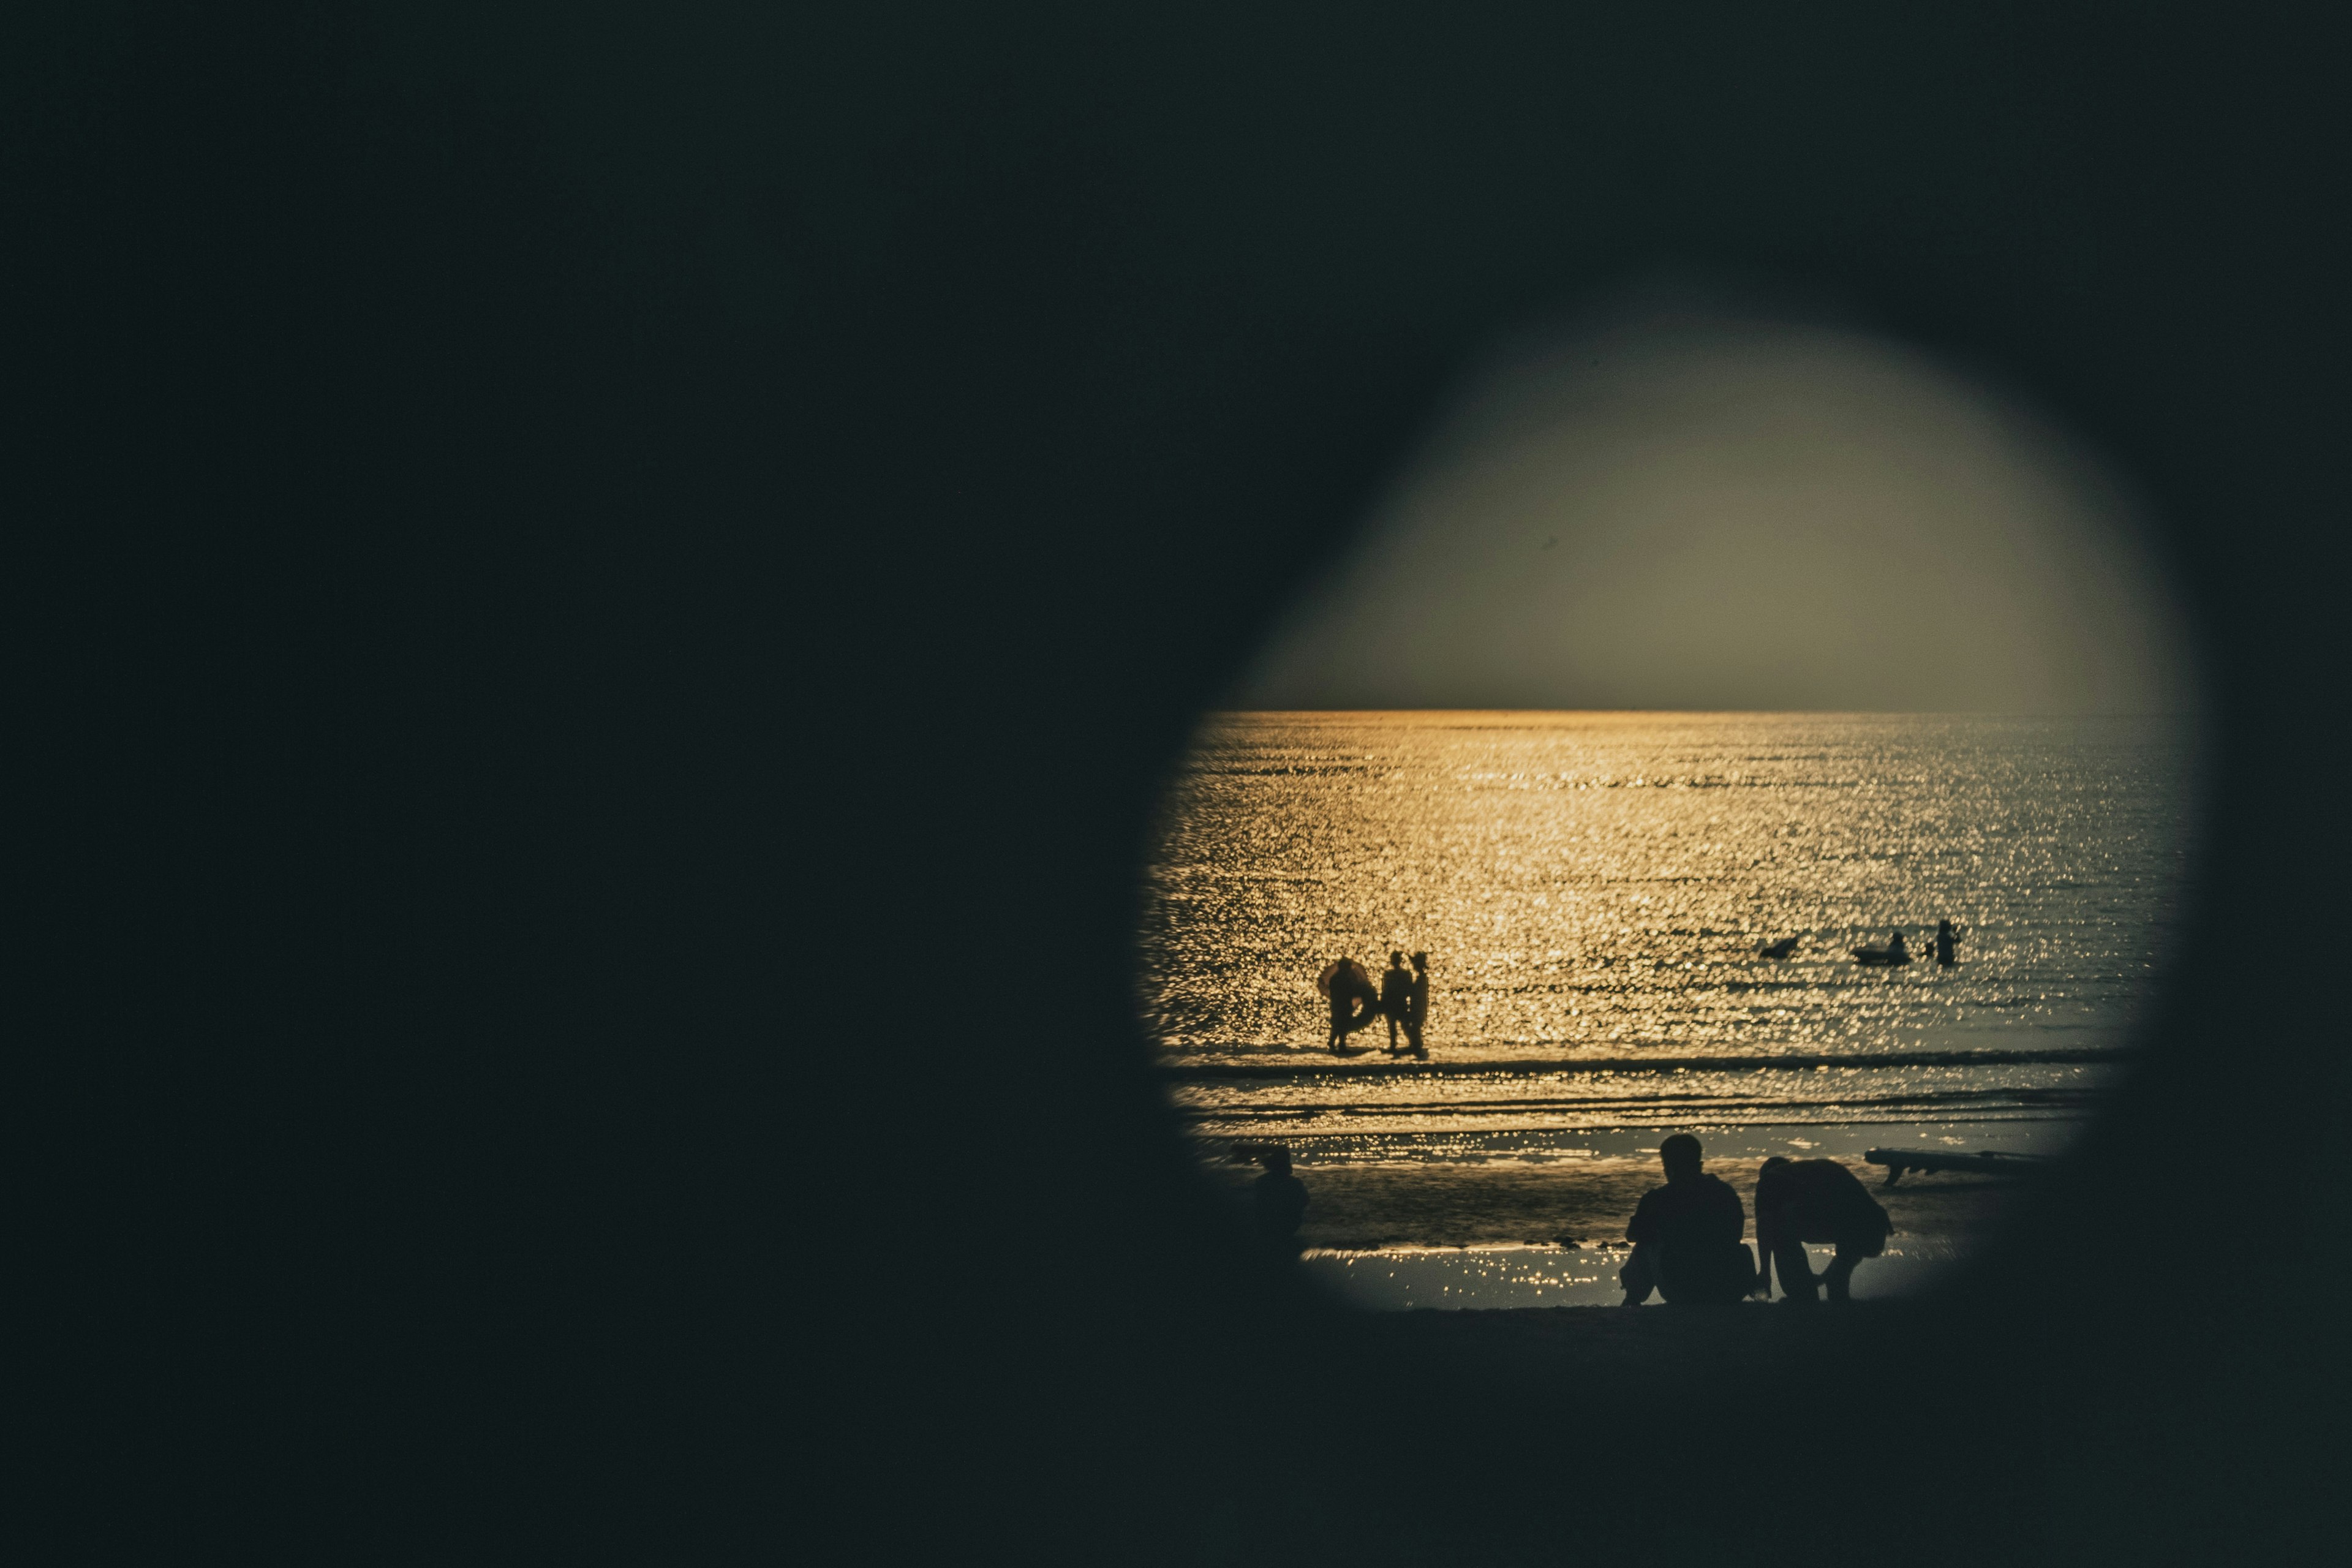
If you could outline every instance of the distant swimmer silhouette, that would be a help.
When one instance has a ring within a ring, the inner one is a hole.
[[[1388,1025],[1388,1051],[1392,1057],[1400,1053],[1399,1037],[1402,1031],[1410,1046],[1412,1036],[1408,1021],[1413,976],[1404,968],[1404,953],[1399,950],[1391,952],[1388,969],[1381,975],[1379,994],[1379,1010]]]
[[[1957,941],[1950,920],[1939,920],[1936,941],[1937,961],[1939,966],[1950,966],[1956,963],[1955,945]]]
[[[1850,1277],[1860,1261],[1881,1255],[1893,1225],[1885,1210],[1848,1168],[1833,1160],[1792,1161],[1778,1156],[1766,1160],[1760,1168],[1756,1197],[1758,1248],[1764,1255],[1757,1283],[1769,1292],[1772,1268],[1778,1264],[1783,1295],[1793,1301],[1816,1302],[1818,1286],[1826,1284],[1831,1301],[1848,1300]],[[1835,1256],[1817,1281],[1803,1247],[1805,1243],[1834,1245]]]
[[[1885,946],[1869,945],[1852,950],[1852,955],[1857,963],[1866,966],[1898,966],[1907,964],[1910,959],[1903,932],[1899,929],[1893,931],[1890,941]]]
[[[1412,1054],[1418,1059],[1428,1059],[1423,1033],[1425,1027],[1430,1000],[1430,977],[1428,972],[1428,955],[1423,952],[1415,952],[1411,958],[1414,972],[1411,984],[1405,1025]]]
[[[1704,1173],[1701,1145],[1694,1136],[1680,1132],[1664,1139],[1659,1152],[1667,1177],[1666,1185],[1652,1189],[1641,1200],[1625,1233],[1634,1250],[1620,1272],[1625,1306],[1640,1306],[1655,1289],[1669,1305],[1736,1303],[1748,1294],[1759,1279],[1755,1258],[1741,1238],[1747,1216],[1737,1193],[1719,1178]]]
[[[1341,956],[1326,968],[1317,982],[1317,988],[1328,1000],[1330,1026],[1328,1045],[1334,1055],[1360,1054],[1360,1050],[1350,1050],[1344,1043],[1347,1036],[1379,1018],[1378,993],[1365,969],[1352,958]]]
[[[1279,1146],[1265,1149],[1258,1157],[1265,1171],[1252,1185],[1252,1215],[1257,1240],[1269,1253],[1282,1257],[1295,1257],[1299,1249],[1297,1235],[1307,1202],[1306,1187],[1291,1172],[1290,1154]]]
[[[1770,943],[1759,943],[1759,956],[1774,959],[1784,959],[1790,956],[1798,945],[1800,937],[1790,936]]]

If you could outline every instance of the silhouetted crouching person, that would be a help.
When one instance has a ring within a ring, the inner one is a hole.
[[[1276,1147],[1260,1156],[1266,1171],[1253,1184],[1252,1200],[1255,1228],[1261,1246],[1269,1255],[1294,1258],[1299,1250],[1297,1236],[1307,1200],[1305,1185],[1292,1174],[1288,1151]]]
[[[1848,1300],[1852,1272],[1862,1259],[1880,1256],[1893,1226],[1885,1212],[1850,1169],[1832,1160],[1792,1161],[1776,1156],[1762,1163],[1757,1191],[1757,1237],[1764,1260],[1758,1283],[1769,1292],[1772,1267],[1778,1263],[1782,1293],[1791,1300],[1817,1301],[1817,1284],[1826,1284],[1832,1301]],[[1835,1256],[1817,1282],[1804,1244],[1833,1245]]]
[[[1639,1306],[1656,1289],[1670,1305],[1736,1303],[1748,1293],[1758,1278],[1754,1257],[1741,1238],[1746,1226],[1746,1212],[1736,1192],[1719,1178],[1704,1173],[1700,1142],[1688,1133],[1665,1138],[1659,1150],[1668,1182],[1643,1196],[1625,1233],[1634,1250],[1620,1274],[1626,1306]]]

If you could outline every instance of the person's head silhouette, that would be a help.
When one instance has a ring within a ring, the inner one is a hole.
[[[1278,1175],[1288,1175],[1291,1169],[1291,1157],[1286,1148],[1276,1147],[1268,1149],[1261,1155],[1261,1162],[1269,1172]]]
[[[1695,1136],[1684,1132],[1669,1136],[1661,1143],[1659,1152],[1669,1181],[1684,1180],[1702,1173],[1703,1161],[1701,1145]]]
[[[1390,958],[1390,965],[1393,968],[1403,966],[1404,955],[1401,950],[1396,950],[1391,952]]]
[[[1423,969],[1426,967],[1428,956],[1425,952],[1416,952],[1411,955],[1411,962],[1415,969]]]

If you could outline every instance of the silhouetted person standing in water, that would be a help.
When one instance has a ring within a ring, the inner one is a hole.
[[[1412,983],[1412,976],[1404,968],[1404,956],[1402,951],[1391,951],[1389,964],[1381,980],[1379,1006],[1381,1016],[1386,1019],[1389,1037],[1388,1050],[1391,1057],[1399,1053],[1398,1040],[1401,1028],[1405,1031],[1409,1042],[1411,1037],[1408,1017]]]
[[[1291,1173],[1290,1156],[1286,1149],[1276,1148],[1265,1151],[1261,1157],[1266,1170],[1253,1184],[1252,1199],[1254,1225],[1261,1245],[1272,1255],[1295,1258],[1300,1247],[1297,1237],[1307,1200],[1304,1184]]]
[[[1659,1151],[1667,1178],[1666,1185],[1650,1190],[1641,1200],[1625,1233],[1634,1250],[1620,1275],[1626,1306],[1641,1306],[1655,1289],[1670,1305],[1736,1303],[1750,1292],[1758,1279],[1754,1257],[1741,1239],[1747,1215],[1735,1191],[1719,1178],[1704,1173],[1701,1144],[1690,1134],[1674,1134],[1664,1141]]]
[[[1412,1055],[1421,1059],[1428,1058],[1423,1036],[1429,1005],[1430,987],[1426,952],[1416,952],[1412,956],[1413,973],[1410,987],[1405,1022],[1405,1028]]]
[[[1784,1297],[1807,1303],[1818,1300],[1817,1285],[1826,1284],[1831,1301],[1848,1300],[1851,1274],[1861,1260],[1881,1255],[1893,1226],[1885,1212],[1850,1169],[1832,1160],[1793,1161],[1775,1156],[1762,1163],[1756,1194],[1758,1247],[1763,1257],[1757,1285],[1769,1293],[1771,1270],[1777,1262]],[[1834,1245],[1835,1256],[1817,1282],[1803,1245]]]
[[[1361,972],[1353,960],[1344,957],[1335,961],[1328,987],[1330,1030],[1328,1044],[1333,1054],[1347,1055],[1346,1037],[1378,1017],[1376,996],[1369,992],[1369,978],[1358,979]],[[1365,1005],[1360,1014],[1356,1008],[1360,999]]]
[[[1936,939],[1937,961],[1939,966],[1950,966],[1956,962],[1955,952],[1956,940],[1950,921],[1947,919],[1939,921]]]

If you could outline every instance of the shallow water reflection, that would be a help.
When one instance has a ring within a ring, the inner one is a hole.
[[[1622,1299],[1616,1277],[1630,1250],[1624,1247],[1494,1246],[1460,1248],[1395,1248],[1359,1251],[1310,1250],[1300,1259],[1303,1269],[1352,1307],[1372,1310],[1492,1310],[1564,1306],[1613,1306]],[[1927,1289],[1965,1256],[1958,1244],[1932,1239],[1916,1239],[1890,1245],[1885,1256],[1864,1262],[1853,1275],[1853,1295],[1857,1300],[1899,1297]],[[1808,1247],[1817,1273],[1828,1265],[1832,1248]],[[1782,1300],[1776,1278],[1773,1300]],[[1662,1310],[1654,1298],[1647,1310]]]

